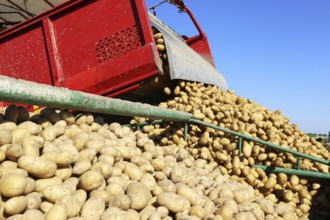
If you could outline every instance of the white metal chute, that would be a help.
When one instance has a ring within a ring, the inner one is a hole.
[[[221,73],[213,66],[201,56],[187,45],[181,36],[180,36],[169,27],[156,17],[149,12],[149,16],[151,24],[162,33],[165,41],[168,60],[169,66],[169,72],[171,80],[178,79],[192,81],[201,82],[206,84],[215,85],[224,90],[228,89],[227,83],[225,79]]]

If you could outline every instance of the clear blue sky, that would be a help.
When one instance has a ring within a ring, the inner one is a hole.
[[[328,133],[330,129],[330,0],[184,0],[191,9],[208,37],[217,68],[225,77],[229,86],[236,94],[252,100],[272,110],[280,109],[284,115],[290,118],[292,123],[297,124],[299,128],[306,132],[321,133]],[[190,36],[196,34],[194,27],[191,23],[186,14],[177,14],[178,10],[171,5],[167,4],[159,7],[157,16],[173,28],[180,34],[184,34]],[[148,7],[162,0],[146,0]]]

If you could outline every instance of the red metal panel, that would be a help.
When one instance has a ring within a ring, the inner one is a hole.
[[[205,35],[204,39],[202,36],[198,35],[195,36],[190,38],[189,37],[186,41],[186,43],[212,65],[215,66],[214,60],[212,55],[211,51],[206,35]]]
[[[147,78],[154,74],[155,74],[155,70],[154,57],[151,45],[147,45],[129,53],[124,56],[122,56],[111,62],[106,63],[95,67],[80,73],[68,78],[60,84],[63,87],[67,87],[74,90],[83,90],[90,93],[103,94],[110,93],[115,91],[126,86],[142,80]]]
[[[9,36],[0,39],[0,74],[3,75],[10,76],[15,78],[28,80],[46,84],[52,84],[51,76],[50,76],[48,63],[47,54],[43,37],[42,24],[41,22],[32,25],[27,28],[23,31],[16,32]]]
[[[133,88],[145,79],[153,75],[157,74],[160,63],[157,50],[155,46],[144,0],[88,0],[72,0],[38,16],[30,19],[12,28],[0,33],[0,67],[0,74],[12,76],[38,82],[104,95],[119,94],[123,91]]]

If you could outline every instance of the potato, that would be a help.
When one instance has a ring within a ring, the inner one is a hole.
[[[1,129],[0,127],[0,145],[7,144],[11,144],[12,140],[12,135],[11,131],[10,131],[6,129]]]
[[[163,192],[158,195],[156,201],[158,205],[164,206],[170,211],[175,213],[187,211],[190,207],[190,205],[189,200],[184,197],[171,192]]]
[[[273,202],[272,202],[269,200],[265,199],[261,199],[259,203],[260,207],[264,212],[266,214],[273,214],[275,211]]]
[[[157,46],[157,50],[160,52],[166,51],[165,50],[165,46],[160,44],[155,45]]]
[[[44,198],[53,203],[54,203],[60,199],[62,197],[66,195],[69,195],[73,193],[72,189],[63,184],[59,184],[57,185],[53,185],[47,186],[44,190],[43,188],[42,194]]]
[[[36,185],[35,190],[37,192],[41,192],[47,187],[51,185],[58,185],[62,183],[62,179],[61,179],[57,177],[53,177],[51,178],[39,179],[35,181]]]
[[[131,206],[132,204],[132,200],[130,196],[126,195],[119,195],[111,197],[109,202],[109,206],[113,207],[117,207],[124,211],[128,210]]]
[[[69,165],[65,167],[61,167],[56,170],[55,175],[57,177],[63,180],[65,180],[71,177],[72,175],[72,167]]]
[[[64,134],[65,130],[65,128],[61,126],[56,125],[52,125],[47,127],[42,131],[41,136],[47,141],[51,142],[55,140],[55,138],[63,134]]]
[[[4,212],[9,215],[12,215],[19,214],[23,213],[26,208],[27,208],[28,202],[27,198],[24,196],[16,196],[18,197],[13,197],[7,200],[4,205]]]
[[[273,189],[276,184],[277,183],[275,178],[271,177],[265,182],[265,188],[268,190]]]
[[[24,191],[24,195],[30,194],[31,193],[35,191],[36,187],[36,182],[33,178],[27,177],[26,180],[27,183]]]
[[[223,220],[228,220],[233,219],[233,210],[230,206],[226,205],[225,205],[221,207],[216,211],[217,216],[218,215],[221,216]]]
[[[301,204],[301,206],[300,204],[298,208],[302,211],[301,212],[305,214],[306,212],[307,214],[310,209],[310,206],[306,204]]]
[[[12,144],[8,145],[5,151],[5,154],[7,158],[13,161],[17,161],[19,157],[21,157],[22,156],[24,152],[20,144]]]
[[[252,198],[254,197],[254,192],[252,188],[253,187],[242,187],[242,188],[234,190],[233,192],[234,198],[237,203],[241,203],[245,201],[247,201]]]
[[[65,167],[75,162],[76,161],[73,154],[70,151],[66,150],[55,150],[57,151],[52,151],[46,152],[40,156],[43,158],[56,164],[58,168],[59,167]]]
[[[292,212],[293,211],[293,207],[291,205],[283,203],[283,202],[280,203],[275,205],[275,212],[279,215],[281,216],[288,212]]]
[[[113,167],[109,164],[105,162],[99,161],[95,163],[94,163],[91,168],[91,170],[99,171],[102,175],[103,175],[104,179],[108,179],[112,174],[113,171]]]
[[[196,190],[185,185],[183,185],[177,189],[177,194],[180,195],[184,196],[187,200],[188,199],[191,205],[202,205],[204,201],[200,195],[198,194]]]
[[[163,34],[161,33],[156,33],[155,35],[154,33],[154,38],[158,40],[159,39],[163,38]]]
[[[33,156],[39,157],[40,155],[40,148],[42,147],[43,143],[43,141],[38,137],[30,135],[25,135],[22,140],[21,144],[23,151],[23,153],[24,155]]]
[[[53,162],[40,157],[25,155],[24,155],[19,158],[17,163],[20,168],[24,169],[31,175],[38,178],[49,178],[54,176],[57,168],[56,164]]]
[[[234,215],[238,218],[236,219],[255,219],[255,216],[253,212],[242,212],[238,213],[237,215]]]
[[[244,157],[248,158],[249,157],[251,156],[253,147],[247,142],[246,141],[243,143],[243,147],[242,149]]]
[[[177,188],[175,184],[170,180],[166,179],[163,180],[158,182],[158,186],[159,186],[164,190],[162,191],[171,192],[176,192]]]
[[[8,106],[5,111],[5,116],[6,120],[8,120],[12,122],[17,123],[17,121],[19,114],[19,109],[16,105],[12,104]]]
[[[291,175],[290,180],[291,185],[294,186],[299,184],[299,177],[295,175]]]
[[[191,216],[195,216],[201,219],[203,219],[204,215],[205,215],[203,207],[202,207],[198,205],[193,205],[195,206],[192,206],[189,212],[190,217]]]
[[[73,174],[80,176],[81,175],[90,169],[92,166],[91,162],[88,160],[81,160],[76,163],[75,164],[73,167]]]
[[[152,174],[148,173],[147,173],[143,174],[143,175],[140,180],[140,182],[147,186],[150,189],[148,190],[152,190],[157,184],[156,180],[155,179]]]
[[[39,210],[35,209],[31,209],[24,212],[24,213],[21,220],[36,220],[36,219],[40,220],[44,220],[45,218],[44,214]]]
[[[100,187],[104,181],[104,179],[101,173],[97,171],[87,171],[79,177],[79,182],[78,187],[87,191],[91,191]]]
[[[105,202],[102,198],[96,197],[92,197],[88,199],[84,205],[81,211],[81,216],[87,218],[85,219],[93,220],[99,220],[105,210]]]
[[[126,188],[126,194],[130,197],[132,202],[131,207],[132,209],[139,210],[143,209],[148,203],[149,201],[152,197],[150,191],[147,186],[142,183],[137,182],[133,182],[133,183],[128,184]]]
[[[74,116],[71,112],[67,111],[61,111],[59,114],[60,119],[66,121],[68,125],[70,125],[74,124],[75,120]]]
[[[108,207],[102,215],[101,218],[101,220],[114,219],[128,219],[127,212],[124,211],[116,207]],[[138,217],[132,219],[139,219],[140,217],[140,215],[138,214],[132,217]]]
[[[48,220],[66,220],[68,216],[67,214],[68,210],[68,208],[65,204],[61,203],[56,203],[56,204],[52,206],[46,214],[45,219]]]
[[[94,161],[97,154],[97,151],[94,149],[83,149],[85,150],[81,150],[79,153],[79,160],[89,160],[90,162]]]
[[[44,213],[46,213],[52,208],[54,204],[50,202],[46,201],[43,201],[40,206],[40,210]]]
[[[285,191],[283,197],[284,201],[289,202],[293,200],[294,196],[292,191],[291,190],[287,190],[286,193]]]
[[[18,125],[18,128],[22,128],[28,130],[31,135],[39,135],[42,131],[42,126],[35,123],[31,121],[26,121]]]
[[[19,196],[23,194],[26,188],[27,184],[27,179],[24,175],[17,173],[8,173],[2,177],[0,181],[0,189],[1,195],[5,196],[10,198],[13,197]]]
[[[61,119],[59,115],[58,115],[54,109],[49,108],[45,107],[47,108],[43,108],[40,112],[40,115],[45,118],[52,122],[53,123],[55,123]]]
[[[140,180],[143,174],[142,170],[136,165],[132,163],[129,163],[126,165],[125,172],[130,178],[130,179],[138,181]]]
[[[74,145],[70,139],[64,136],[60,136],[63,138],[65,137],[66,139],[62,142],[59,144],[58,149],[61,151],[66,151],[70,152],[73,156],[74,163],[75,162],[79,160],[79,152]]]
[[[40,208],[42,201],[41,194],[36,192],[33,192],[31,193],[27,195],[26,194],[27,202],[27,209],[31,210],[38,209]]]
[[[124,186],[118,183],[109,183],[106,187],[105,191],[109,192],[110,196],[123,195],[125,194],[125,190]]]
[[[72,217],[77,216],[80,212],[84,204],[86,199],[81,200],[77,195],[78,194],[73,194],[71,195],[66,195],[60,198],[59,201],[64,204],[65,204],[66,207],[69,207],[67,211],[67,215],[68,217]]]
[[[97,189],[90,192],[90,197],[98,197],[102,198],[105,202],[107,204],[109,203],[111,198],[112,198],[109,192],[105,190]]]

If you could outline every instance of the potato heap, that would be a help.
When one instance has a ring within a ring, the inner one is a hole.
[[[147,219],[151,220],[194,219],[295,219],[296,215],[291,205],[283,203],[275,204],[271,199],[258,197],[251,186],[239,183],[222,174],[216,163],[209,163],[205,160],[192,157],[186,149],[174,144],[156,146],[153,141],[140,131],[133,132],[129,127],[122,127],[117,123],[105,124],[102,118],[95,118],[89,114],[82,114],[75,117],[70,112],[64,111],[59,112],[46,108],[29,119],[26,109],[11,105],[1,114],[0,129],[0,219],[23,220],[60,220],[64,219],[77,220]]]
[[[219,165],[219,168],[223,174],[229,174],[234,180],[251,185],[257,193],[271,200],[275,203],[281,201],[291,204],[295,209],[296,214],[301,217],[313,217],[309,210],[312,205],[316,207],[318,218],[330,216],[330,200],[329,196],[330,188],[326,185],[320,190],[321,184],[313,180],[298,177],[294,175],[278,174],[266,174],[263,170],[251,168],[254,164],[260,164],[291,168],[296,168],[297,158],[293,155],[286,153],[249,141],[244,141],[241,156],[238,149],[238,139],[232,135],[209,128],[193,125],[189,125],[188,142],[184,142],[182,125],[177,123],[172,123],[160,126],[147,126],[142,130],[153,140],[161,145],[175,144],[186,148],[195,159],[200,158]],[[197,119],[254,137],[326,160],[330,160],[330,154],[320,143],[309,137],[295,125],[290,123],[289,119],[281,114],[279,110],[274,112],[248,99],[235,95],[233,91],[223,91],[214,86],[205,86],[201,83],[195,83],[180,81],[173,91],[168,88],[164,89],[165,94],[173,95],[172,99],[160,104],[159,106],[191,113]],[[329,173],[329,166],[303,159],[301,159],[301,169]],[[136,118],[132,123],[144,121],[144,118]]]
[[[153,30],[154,38],[159,55],[159,56],[163,62],[165,62],[167,61],[167,57],[165,44],[163,36],[163,34],[155,28],[153,26]]]

